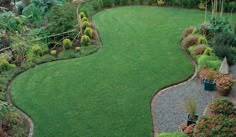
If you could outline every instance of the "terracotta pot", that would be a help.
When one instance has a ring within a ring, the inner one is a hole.
[[[217,91],[219,95],[224,96],[228,96],[229,95],[232,88],[231,87],[226,89],[222,88],[224,87],[217,86]]]

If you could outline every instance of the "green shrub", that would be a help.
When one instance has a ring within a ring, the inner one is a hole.
[[[86,56],[91,54],[95,52],[99,49],[98,46],[94,45],[87,45],[89,46],[85,46],[81,47],[80,52],[81,56]]]
[[[50,53],[51,55],[55,56],[57,53],[57,51],[55,50],[51,50]]]
[[[115,6],[115,0],[102,0],[103,4],[103,7],[111,7]]]
[[[91,38],[93,37],[93,29],[89,27],[87,27],[84,32],[84,34],[85,34]]]
[[[72,44],[73,44],[71,40],[69,39],[64,39],[63,42],[63,46],[65,49],[69,49],[72,48]]]
[[[198,67],[198,71],[200,71],[202,67],[203,66],[205,65],[206,67],[216,69],[214,70],[218,70],[221,64],[221,60],[219,60],[219,58],[217,56],[213,55],[209,56],[209,55],[204,54],[202,55],[201,55],[197,57]]]
[[[58,58],[61,59],[74,58],[78,57],[81,55],[79,53],[73,50],[65,50],[61,52],[60,53]]]
[[[198,39],[198,44],[203,44],[207,45],[208,44],[207,40],[205,36],[200,36]]]
[[[236,61],[236,51],[235,53],[236,45],[236,36],[235,34],[227,33],[221,33],[217,34],[214,38],[212,45],[213,45],[213,49],[215,50],[216,55],[222,59],[225,57],[227,57],[227,60],[229,64],[230,65],[234,64]]]
[[[84,12],[80,12],[80,18],[82,19],[87,16],[85,14]]]
[[[88,18],[87,17],[83,17],[81,21],[83,22],[87,21],[88,23]]]
[[[73,3],[69,3],[69,2],[62,5],[55,5],[48,13],[48,19],[49,23],[46,29],[50,34],[56,34],[68,31],[74,29],[78,23],[77,20],[77,15],[76,13],[77,9],[77,5]]]
[[[214,49],[213,49],[209,47],[207,47],[204,52],[204,54],[209,56],[216,55],[214,53]]]
[[[32,46],[32,51],[34,55],[39,56],[41,56],[43,54],[43,50],[42,49],[39,45],[35,44]]]
[[[16,65],[15,64],[11,64],[6,60],[8,59],[0,59],[0,73],[4,71],[7,71],[16,67]]]
[[[82,36],[80,42],[81,40],[81,44],[87,46],[90,42],[90,40],[89,36],[85,35]]]
[[[82,28],[83,30],[87,28],[88,27],[90,27],[90,23],[88,21],[84,21],[83,23],[82,21]]]
[[[49,62],[55,60],[55,57],[54,57],[50,55],[46,54],[46,55],[39,57],[34,60],[34,63],[38,63],[37,64],[45,62]],[[54,55],[52,54],[56,55],[56,53],[51,54],[53,53],[50,54]],[[55,49],[55,51],[56,51],[56,50]],[[52,51],[51,50],[51,52],[52,52]]]

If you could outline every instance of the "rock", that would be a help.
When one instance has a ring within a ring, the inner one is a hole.
[[[229,74],[229,66],[227,62],[227,58],[225,57],[220,67],[219,72],[219,73],[224,74]]]

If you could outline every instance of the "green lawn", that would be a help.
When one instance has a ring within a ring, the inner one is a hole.
[[[181,34],[184,28],[189,26],[198,24],[202,22],[204,18],[204,12],[192,10],[139,6],[132,6],[105,10],[95,15],[93,20],[97,27],[104,47],[98,52],[90,56],[81,58],[44,64],[30,70],[16,78],[12,86],[11,91],[14,103],[30,115],[34,121],[35,127],[34,137],[148,137],[152,136],[152,121],[150,109],[150,105],[151,99],[155,92],[163,87],[183,80],[190,76],[193,72],[193,67],[191,63],[180,47],[179,43],[181,38]]]

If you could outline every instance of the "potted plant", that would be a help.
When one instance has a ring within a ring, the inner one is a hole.
[[[165,4],[165,0],[157,0],[158,7],[159,6],[163,6]]]
[[[182,105],[183,105],[184,110],[187,112],[186,116],[187,126],[192,125],[190,124],[195,124],[199,116],[200,115],[196,114],[197,105],[195,99],[188,99],[184,101]]]
[[[233,80],[233,76],[230,74],[218,74],[216,78],[217,92],[220,94],[218,95],[225,96],[229,95],[230,92],[232,88],[234,82]]]
[[[205,78],[203,80],[204,85],[204,89],[207,91],[211,91],[215,90],[215,88],[216,82],[215,84],[216,72],[212,69],[208,69],[206,73]]]

